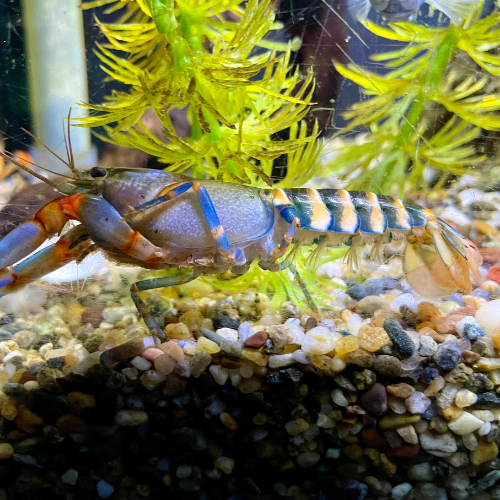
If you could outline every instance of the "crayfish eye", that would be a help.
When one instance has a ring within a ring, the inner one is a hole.
[[[92,167],[89,172],[91,177],[94,178],[105,177],[106,175],[107,174],[105,169],[98,167]]]

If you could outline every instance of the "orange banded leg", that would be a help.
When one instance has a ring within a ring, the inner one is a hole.
[[[41,250],[12,268],[5,268],[0,271],[0,295],[14,292],[28,283],[40,278],[79,258],[86,253],[92,243],[90,236],[87,230],[84,226],[80,225],[70,230],[55,243]]]
[[[8,233],[0,242],[0,269],[5,268],[19,261],[34,251],[48,238],[61,231],[68,220],[72,218],[66,211],[68,207],[70,208],[78,195],[73,195],[57,199],[45,205],[35,214],[33,218],[26,221]]]

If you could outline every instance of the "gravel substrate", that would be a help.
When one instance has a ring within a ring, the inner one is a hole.
[[[401,278],[401,259],[396,255],[384,266],[365,265],[362,282],[337,261],[323,266],[321,273],[347,289],[334,292],[330,306],[311,316],[287,301],[278,312],[271,307],[269,298],[253,290],[231,296],[198,281],[179,289],[162,290],[144,295],[160,322],[165,322],[168,341],[157,346],[138,320],[126,283],[136,278],[133,269],[110,270],[78,294],[64,292],[48,294],[34,287],[9,300],[0,321],[0,499],[48,498],[81,499],[160,499],[176,497],[199,499],[374,499],[479,500],[500,499],[500,356],[500,272],[495,260],[500,220],[494,193],[471,198],[450,192],[450,207],[437,198],[434,209],[486,249],[482,271],[486,279],[468,295],[456,294],[442,301],[429,301],[413,293]]]

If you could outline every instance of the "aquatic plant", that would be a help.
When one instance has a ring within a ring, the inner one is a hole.
[[[373,55],[370,59],[382,64],[386,70],[385,74],[374,73],[353,63],[346,65],[334,63],[340,74],[359,85],[368,98],[352,105],[344,114],[349,124],[336,134],[344,137],[355,129],[367,131],[364,140],[335,145],[335,160],[327,165],[327,172],[335,171],[348,181],[349,188],[368,190],[389,194],[396,185],[401,197],[412,188],[424,188],[423,175],[426,168],[431,167],[444,173],[443,180],[450,174],[460,175],[472,168],[482,166],[486,159],[481,148],[481,139],[500,130],[500,56],[497,50],[500,45],[500,15],[497,11],[481,19],[482,2],[478,2],[477,10],[462,26],[428,27],[409,22],[393,23],[385,27],[366,21],[362,22],[367,29],[386,40],[402,42],[404,46],[391,51]]]
[[[263,37],[280,27],[275,18],[275,0],[250,0],[244,8],[242,0],[181,0],[98,0],[84,3],[83,8],[109,5],[107,13],[124,8],[124,12],[116,24],[97,23],[109,43],[97,46],[96,53],[102,63],[102,69],[114,80],[130,86],[129,92],[114,91],[104,104],[84,104],[94,115],[79,121],[85,126],[103,127],[104,133],[98,135],[102,140],[144,151],[160,159],[169,171],[182,172],[188,169],[194,178],[210,177],[235,182],[261,185],[263,181],[270,185],[273,161],[280,156],[287,153],[289,178],[299,177],[303,183],[317,168],[320,147],[317,141],[317,125],[309,135],[303,119],[310,106],[314,85],[312,72],[304,76],[290,65],[290,54],[300,46],[299,39],[283,44]],[[185,108],[191,127],[189,137],[181,137],[176,131],[169,114],[173,108]],[[150,132],[141,119],[146,110],[152,108],[162,124],[164,137],[160,139]],[[288,138],[276,139],[275,134],[289,129]],[[304,170],[298,160],[309,165]]]

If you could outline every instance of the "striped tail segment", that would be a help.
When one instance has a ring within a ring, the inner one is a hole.
[[[298,219],[300,223],[300,228],[295,241],[300,242],[307,230],[327,235],[344,235],[344,240],[350,240],[352,246],[348,259],[355,264],[355,247],[366,241],[375,243],[374,249],[387,240],[390,235],[399,238],[406,236],[408,242],[403,257],[403,264],[406,277],[411,286],[420,294],[429,297],[447,296],[458,290],[469,292],[471,288],[470,270],[479,281],[481,277],[478,267],[480,259],[477,249],[446,223],[437,217],[429,210],[415,204],[405,204],[399,199],[374,193],[329,189],[318,190],[310,188],[302,189],[273,189],[272,194],[272,203],[282,218],[289,224]]]

